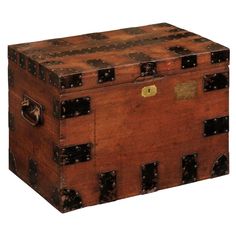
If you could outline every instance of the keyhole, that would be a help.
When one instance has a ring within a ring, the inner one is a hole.
[[[151,89],[149,87],[148,89],[148,93],[151,93]]]

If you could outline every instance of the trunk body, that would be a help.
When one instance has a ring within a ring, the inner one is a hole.
[[[168,24],[163,23],[154,25],[45,41],[9,46],[9,129],[10,137],[9,166],[11,170],[62,212],[136,195],[147,193],[170,187],[227,174],[229,170],[228,151],[228,118],[229,50],[225,47],[192,33]]]

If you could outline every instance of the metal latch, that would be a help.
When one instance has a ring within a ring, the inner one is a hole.
[[[156,62],[143,62],[145,63],[141,63],[140,66],[140,75],[141,77],[148,76],[155,76],[157,75]]]

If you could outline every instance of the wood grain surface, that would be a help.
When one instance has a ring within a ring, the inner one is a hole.
[[[200,36],[166,23],[84,35],[9,46],[9,109],[10,127],[9,131],[10,143],[10,169],[31,186],[30,159],[36,163],[36,184],[32,187],[62,212],[100,203],[101,195],[101,175],[115,170],[117,182],[112,185],[116,193],[116,199],[142,194],[142,167],[149,163],[157,162],[157,190],[181,185],[183,172],[182,159],[188,155],[197,154],[197,181],[211,177],[213,166],[221,155],[228,156],[228,132],[204,137],[204,120],[228,116],[228,87],[216,88],[209,92],[204,91],[204,77],[218,73],[228,75],[229,57],[227,48]],[[55,159],[55,146],[61,149],[91,142],[91,160],[61,166]],[[55,101],[59,103],[82,97],[90,97],[90,114],[61,119],[54,115]],[[43,125],[34,127],[21,117],[23,95],[29,96],[43,106]],[[102,83],[98,82],[98,71],[114,68],[116,78],[112,81]],[[155,73],[150,76],[142,76],[141,71],[142,63],[155,63]],[[188,69],[183,68],[183,58],[188,58],[196,55],[197,64]],[[82,79],[81,84],[77,86],[63,87],[62,82],[68,85],[70,79]],[[156,93],[152,96],[144,97],[142,92],[145,87],[147,92],[150,86],[155,87]],[[214,53],[219,53],[219,61],[213,62]],[[69,202],[73,207],[68,207]]]

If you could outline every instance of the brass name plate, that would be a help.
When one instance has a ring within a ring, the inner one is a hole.
[[[175,87],[175,91],[176,99],[179,100],[186,100],[195,98],[197,95],[197,81],[192,81],[188,82],[178,83]]]
[[[149,85],[151,86],[146,86],[142,88],[141,95],[144,97],[151,97],[156,95],[157,93],[157,89],[156,85]]]

